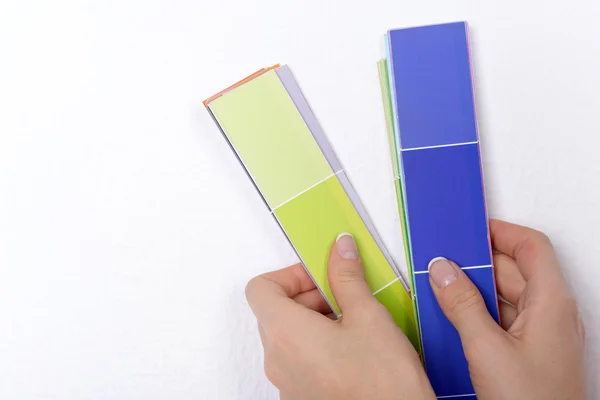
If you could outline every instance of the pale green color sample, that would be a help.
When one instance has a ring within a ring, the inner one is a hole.
[[[383,103],[387,134],[388,134],[388,140],[393,172],[395,179],[399,178],[400,173],[398,163],[397,150],[393,118],[394,118],[393,111],[393,107],[391,103],[391,97],[389,91],[389,81],[387,71],[387,60],[380,60],[378,64],[380,83],[382,94],[382,99]]]
[[[274,208],[328,177],[334,173],[274,70],[271,70],[212,101],[208,106],[230,141],[270,207]]]
[[[331,292],[329,285],[327,273],[327,266],[330,250],[336,238],[340,233],[345,232],[352,234],[357,244],[361,258],[365,267],[365,274],[370,288],[373,293],[398,278],[395,274],[369,232],[340,183],[337,177],[333,176],[305,193],[275,210],[275,214],[312,276],[338,314],[340,311]],[[405,296],[409,297],[405,290]]]
[[[397,139],[393,121],[394,117],[391,95],[389,90],[390,84],[387,69],[387,60],[380,60],[378,63],[380,80],[386,125],[390,150],[390,154],[394,175],[394,181],[395,185],[402,230],[404,241],[404,246],[409,273],[411,280],[411,284],[414,289],[413,275],[413,271],[410,254],[410,248],[408,245],[408,233],[401,181],[401,170],[399,165]]]
[[[379,75],[382,94],[382,98],[390,151],[390,156],[392,163],[394,178],[394,182],[403,238],[403,242],[411,285],[411,289],[414,294],[415,289],[413,268],[410,248],[407,222],[402,185],[402,173],[399,157],[399,149],[397,141],[397,134],[395,130],[394,118],[395,118],[390,88],[391,87],[389,78],[387,60],[383,59],[378,62]],[[414,324],[415,334],[413,337],[409,336],[416,349],[421,349],[420,336],[418,332],[419,320],[416,303],[416,299],[413,299]]]
[[[412,312],[407,312],[407,310],[412,310],[413,305],[410,297],[406,295],[406,291],[400,281],[396,281],[375,295],[376,299],[387,307],[397,325],[398,325],[407,336],[415,348],[416,349],[420,349],[420,339],[416,322]]]

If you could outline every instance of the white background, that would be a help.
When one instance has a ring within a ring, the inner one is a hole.
[[[597,377],[600,370],[600,246],[598,242],[600,222],[600,128],[600,2],[594,1],[417,1],[296,1],[157,1],[64,2],[3,1],[0,6],[0,399],[272,399],[278,395],[262,375],[262,355],[254,320],[243,296],[245,282],[256,274],[295,262],[295,256],[201,104],[203,99],[261,67],[279,62],[289,64],[382,236],[398,262],[403,258],[376,68],[383,33],[389,28],[458,20],[470,21],[487,191],[491,215],[536,227],[550,234],[578,298],[587,327],[589,376]],[[600,395],[599,385],[590,380],[591,399]]]

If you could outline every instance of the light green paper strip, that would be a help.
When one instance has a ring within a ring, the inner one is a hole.
[[[387,60],[380,60],[378,63],[379,73],[387,132],[391,159],[394,176],[394,180],[398,202],[399,213],[404,241],[404,247],[407,265],[409,269],[409,274],[411,281],[411,285],[414,289],[413,275],[413,271],[410,254],[410,249],[407,242],[408,233],[406,219],[406,215],[403,200],[400,170],[398,156],[398,147],[396,142],[397,138],[394,127],[393,118],[393,110],[389,88],[389,80],[387,70]]]
[[[400,216],[406,262],[411,283],[411,289],[413,293],[415,292],[412,259],[410,255],[410,250],[407,224],[401,178],[401,169],[399,163],[397,137],[395,130],[393,106],[391,97],[387,61],[383,59],[378,62],[378,67],[387,132],[394,179],[394,184],[396,192],[399,215]],[[418,322],[418,315],[415,298],[413,300],[413,309],[416,321]],[[420,335],[417,333],[418,343],[415,347],[421,350]],[[417,322],[416,327],[420,326]]]
[[[338,234],[344,231],[352,234],[356,241],[363,263],[368,284],[378,300],[387,308],[396,322],[419,350],[419,336],[411,298],[404,288],[360,217],[338,178],[333,171],[275,72],[270,71],[226,93],[209,103],[208,107],[271,209],[313,279],[335,312],[341,314],[330,288],[327,275],[327,265],[330,249]]]
[[[334,173],[279,79],[275,71],[271,70],[214,100],[208,105],[258,186],[263,196],[271,208],[275,208],[307,188],[329,177]]]

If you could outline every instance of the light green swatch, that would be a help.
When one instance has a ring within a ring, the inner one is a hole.
[[[397,140],[397,133],[395,129],[394,119],[395,117],[390,88],[391,87],[389,78],[387,60],[383,59],[378,62],[378,66],[383,105],[389,144],[390,154],[394,176],[394,184],[395,188],[403,238],[403,242],[408,270],[408,274],[411,282],[411,289],[414,294],[415,289],[412,259],[410,252],[408,229],[407,222],[402,185],[402,170],[400,165]],[[415,321],[415,329],[418,333],[418,325],[419,316],[417,310],[416,301],[413,297],[412,303]],[[421,349],[420,335],[417,333],[414,339],[413,344],[417,349]]]
[[[394,176],[394,180],[401,224],[404,241],[404,249],[412,287],[414,287],[410,249],[408,245],[408,233],[405,209],[403,199],[401,176],[401,170],[399,165],[397,139],[393,121],[394,117],[391,95],[389,90],[390,84],[387,69],[387,60],[380,60],[378,63],[379,73],[387,132],[391,159]]]
[[[334,173],[307,127],[302,117],[293,103],[274,70],[271,70],[212,101],[209,107],[257,185],[263,196],[271,208],[276,207]]]

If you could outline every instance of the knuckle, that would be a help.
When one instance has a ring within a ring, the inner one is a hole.
[[[547,314],[547,320],[556,326],[565,326],[565,324],[575,327],[579,332],[581,317],[576,299],[571,294],[563,295],[558,294],[554,297],[547,300],[549,304],[552,304],[553,312]]]
[[[550,238],[544,233],[538,230],[530,229],[529,234],[524,242],[523,246],[530,250],[535,251],[539,251],[544,248],[552,247],[552,243]]]
[[[457,316],[465,312],[478,307],[482,306],[483,300],[477,290],[473,285],[453,295],[450,299],[448,305],[448,310],[451,315]]]
[[[553,251],[553,247],[552,243],[550,239],[545,233],[529,228],[528,234],[524,237],[522,241],[518,247],[516,253],[527,257],[531,259],[536,259],[548,253],[548,251]]]
[[[264,367],[264,373],[268,380],[276,386],[278,386],[280,382],[281,374],[279,369],[276,364],[270,356],[265,356]]]
[[[257,287],[259,283],[259,279],[263,279],[262,278],[261,276],[257,276],[253,278],[246,284],[245,291],[245,295],[248,300],[252,298],[256,288]]]
[[[249,300],[252,296],[253,287],[255,283],[254,284],[254,279],[256,279],[257,278],[253,278],[246,284],[245,289],[245,298]]]
[[[550,245],[552,244],[551,240],[548,235],[543,232],[536,230],[532,229],[532,237],[536,242]]]
[[[556,317],[557,319],[556,323],[564,324],[564,321],[573,321],[577,333],[582,342],[585,343],[586,339],[586,330],[584,322],[581,316],[578,304],[576,300],[573,296],[568,296],[562,301],[562,305],[560,308],[561,312],[558,313]]]
[[[566,320],[575,321],[580,318],[579,307],[575,298],[571,295],[566,295],[558,298],[555,306],[556,310],[555,315],[556,319],[561,320]]]

